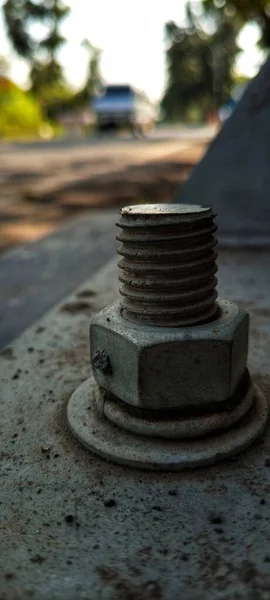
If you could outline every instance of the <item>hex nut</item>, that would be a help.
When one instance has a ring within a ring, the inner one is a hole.
[[[136,325],[122,317],[119,304],[113,304],[102,311],[92,320],[90,332],[91,360],[95,379],[105,389],[132,406],[153,409],[184,408],[192,406],[205,406],[224,402],[233,395],[245,371],[248,351],[248,335],[249,319],[248,314],[231,302],[219,300],[220,316],[212,322],[198,326],[173,328]],[[99,366],[98,355],[104,356],[104,352],[108,359],[111,369],[104,372]]]

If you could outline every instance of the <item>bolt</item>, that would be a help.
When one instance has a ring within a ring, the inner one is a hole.
[[[121,302],[122,314],[127,320],[137,323],[162,327],[169,326],[175,327],[201,324],[213,320],[218,313],[216,284],[217,280],[215,276],[217,269],[216,262],[217,254],[214,249],[217,243],[214,233],[218,227],[213,223],[215,215],[210,208],[205,208],[200,206],[176,205],[152,205],[134,206],[122,209],[120,221],[116,224],[123,230],[117,237],[121,244],[117,252],[124,257],[119,263],[120,271],[119,279],[122,284],[120,291],[123,298]]]
[[[248,342],[248,315],[233,304],[217,299],[216,282],[216,244],[214,215],[211,209],[197,205],[153,205],[133,206],[122,209],[120,221],[116,224],[122,229],[117,238],[121,243],[118,251],[122,257],[120,261],[121,302],[107,308],[94,318],[91,325],[91,352],[94,377],[101,387],[129,405],[143,409],[167,410],[171,409],[188,410],[190,415],[199,414],[202,409],[219,411],[228,403],[237,404],[237,397],[245,395],[242,391],[246,385],[246,365]]]
[[[74,394],[69,403],[68,416],[71,429],[82,443],[99,454],[121,463],[148,468],[175,469],[209,464],[242,450],[261,434],[267,420],[267,403],[262,393],[253,385],[246,367],[247,360],[249,319],[247,313],[231,302],[217,298],[215,216],[211,209],[197,205],[156,205],[134,206],[122,209],[118,225],[122,231],[117,237],[121,244],[118,251],[121,256],[119,273],[121,301],[105,308],[92,319],[90,331],[91,358],[94,378],[82,385]]]

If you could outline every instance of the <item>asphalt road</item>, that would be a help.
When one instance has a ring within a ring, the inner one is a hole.
[[[13,176],[15,182],[19,180],[19,173],[24,174],[30,180],[43,174],[59,174],[59,169],[72,165],[73,160],[77,167],[87,166],[88,168],[92,166],[94,171],[107,170],[114,165],[135,164],[165,156],[197,142],[206,142],[212,138],[215,132],[215,127],[211,126],[190,127],[170,126],[158,128],[150,137],[143,139],[136,139],[126,135],[117,135],[83,138],[64,138],[59,140],[28,142],[30,143],[4,144],[0,145],[0,183],[6,181]],[[87,161],[84,165],[79,161]]]
[[[171,193],[171,188],[163,189],[165,180],[169,183],[173,179],[177,186],[189,172],[181,173],[181,164],[192,164],[198,160],[204,150],[204,146],[213,135],[213,127],[164,127],[159,129],[149,139],[136,139],[123,135],[84,139],[64,139],[45,142],[6,144],[0,146],[0,252],[21,244],[36,240],[54,231],[69,218],[81,210],[104,207],[110,208],[135,201],[153,200],[146,194],[150,184],[158,183],[159,201],[163,194],[166,200]]]

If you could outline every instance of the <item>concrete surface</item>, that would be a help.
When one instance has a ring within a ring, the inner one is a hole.
[[[193,171],[190,178],[177,194],[177,198],[180,203],[186,202],[192,204],[200,199],[201,203],[211,206],[218,214],[218,222],[222,233],[238,236],[242,239],[264,236],[266,241],[270,239],[270,205],[269,201],[270,173],[270,93],[269,85],[270,75],[270,58],[264,65],[258,75],[251,83],[233,114],[224,125],[217,137],[213,141],[203,159]]]
[[[94,273],[116,253],[116,247],[114,223],[118,214],[114,211],[93,211],[91,215],[77,218],[62,227],[59,231],[36,242],[22,246],[4,255],[0,261],[0,348],[4,346],[52,307],[56,303],[83,281]]]
[[[270,442],[269,427],[263,440],[235,459],[193,472],[156,474],[147,473],[112,465],[88,453],[72,437],[67,427],[66,408],[69,398],[79,384],[89,377],[89,323],[91,316],[117,297],[115,263],[110,264],[1,353],[1,417],[2,459],[0,585],[1,600],[189,600],[270,600],[270,519],[269,514],[270,466]],[[270,399],[269,251],[221,250],[220,255],[219,291],[221,296],[236,302],[251,313],[251,328],[249,366],[256,382]]]

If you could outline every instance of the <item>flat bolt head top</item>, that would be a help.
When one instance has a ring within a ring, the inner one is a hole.
[[[204,219],[212,219],[216,216],[209,207],[204,207],[200,205],[176,204],[145,204],[143,205],[138,205],[128,206],[121,209],[120,212],[122,218],[118,225],[133,226],[145,226],[147,222],[152,225],[156,225],[179,224],[187,222],[191,222],[200,221]]]

